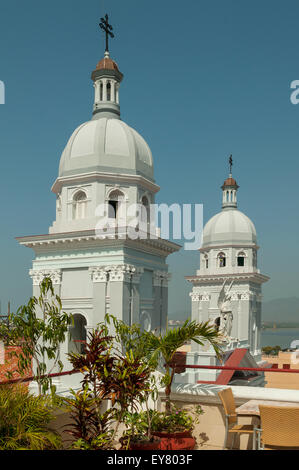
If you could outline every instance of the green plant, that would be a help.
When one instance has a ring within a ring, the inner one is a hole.
[[[151,433],[149,436],[149,426],[148,415],[147,411],[133,412],[127,411],[124,415],[123,419],[126,429],[123,434],[122,439],[122,444],[128,448],[131,441],[137,442],[135,441],[143,442],[150,441],[152,438]]]
[[[198,421],[199,415],[204,414],[202,409],[199,405],[195,409],[195,418],[186,410],[177,408],[172,405],[170,413],[162,412],[157,412],[153,413],[152,422],[152,431],[175,433],[175,432],[192,431],[195,425]]]
[[[93,394],[88,390],[88,386],[86,384],[81,391],[76,392],[72,390],[71,391],[73,398],[65,398],[65,402],[68,406],[71,412],[71,416],[72,422],[66,430],[74,439],[72,447],[77,450],[109,450],[113,449],[112,442],[112,431],[110,427],[113,416],[113,410],[110,409],[103,413],[99,412],[98,408],[98,404]]]
[[[48,424],[52,421],[54,417],[53,413],[54,407],[51,396],[32,396],[24,386],[4,386],[0,387],[0,450],[48,450],[61,448],[61,439],[59,435],[53,431],[49,429]]]
[[[149,400],[156,401],[158,397],[158,392],[156,380],[154,373],[158,364],[158,360],[157,355],[153,355],[149,345],[149,336],[147,332],[142,331],[140,326],[135,324],[129,326],[122,321],[111,315],[106,315],[105,320],[107,325],[113,324],[115,332],[115,340],[124,355],[128,357],[133,357],[135,362],[137,361],[145,367],[147,377],[138,396],[134,406],[123,406],[124,411],[123,418],[127,427],[123,437],[127,439],[130,435],[130,439],[145,440],[152,441],[151,429],[152,413],[149,407]],[[143,406],[146,411],[138,413],[133,411],[139,406]]]
[[[102,323],[99,328],[89,333],[86,342],[84,354],[68,354],[69,359],[72,364],[74,369],[80,370],[83,375],[82,388],[77,392],[71,391],[73,398],[65,400],[71,410],[72,424],[68,427],[67,432],[75,438],[73,448],[85,450],[109,449],[113,448],[113,435],[109,430],[115,411],[111,409],[102,414],[103,401],[110,398],[111,391],[106,382],[113,372],[115,362],[117,358],[112,355],[113,337],[109,336],[107,326]]]
[[[34,380],[37,380],[39,394],[44,393],[51,387],[54,392],[51,380],[49,376],[57,366],[60,372],[63,368],[63,365],[59,358],[59,345],[64,342],[68,327],[72,320],[68,314],[62,312],[62,307],[60,297],[55,295],[53,286],[50,278],[45,277],[40,285],[40,294],[39,298],[31,297],[27,305],[22,306],[18,309],[17,313],[10,316],[10,327],[0,329],[0,337],[5,338],[6,343],[11,343],[21,348],[21,352],[11,352],[11,356],[18,356],[17,372],[22,376],[26,372],[30,371],[33,360]],[[51,360],[51,367],[47,371],[48,365]],[[11,378],[12,372],[7,376]]]
[[[117,424],[115,430],[114,436],[116,436],[119,426],[124,420],[124,417],[128,411],[132,412],[138,412],[141,403],[145,402],[146,398],[151,392],[151,377],[152,369],[146,364],[141,361],[140,358],[135,358],[133,351],[131,350],[122,357],[119,357],[115,365],[114,373],[109,378],[107,384],[111,391],[112,404],[116,406],[116,410]]]
[[[279,350],[280,351],[282,350],[280,346],[276,345],[278,346],[266,346],[262,348],[262,352],[266,355],[274,355],[274,356],[279,354]]]
[[[150,338],[148,332],[142,331],[140,325],[134,324],[130,326],[121,320],[118,319],[112,315],[107,314],[105,317],[105,323],[108,329],[112,324],[115,332],[114,337],[115,342],[114,347],[118,346],[119,352],[125,354],[132,350],[135,358],[138,358],[155,370],[158,364],[157,356],[153,355],[149,345],[149,340]]]
[[[220,350],[221,334],[212,326],[208,322],[204,323],[199,323],[188,320],[180,327],[169,330],[168,329],[164,335],[157,335],[153,333],[148,333],[147,340],[147,347],[152,353],[154,358],[160,357],[164,361],[165,372],[162,380],[162,384],[165,388],[166,404],[166,411],[169,415],[171,412],[171,403],[170,399],[171,391],[171,387],[174,379],[175,369],[173,362],[173,358],[176,351],[188,341],[193,341],[200,345],[204,345],[205,342],[210,343],[219,357],[220,355]]]
[[[74,368],[80,370],[83,374],[82,389],[77,395],[73,404],[73,413],[74,423],[73,428],[79,441],[80,448],[91,448],[99,442],[94,440],[100,435],[104,438],[106,448],[113,446],[119,427],[123,420],[127,411],[136,412],[141,404],[145,399],[146,395],[151,393],[152,382],[151,377],[152,370],[150,366],[142,361],[140,357],[135,357],[133,350],[129,350],[124,353],[119,350],[115,344],[114,338],[108,335],[108,324],[100,324],[97,329],[89,333],[84,354],[70,354],[69,358]],[[115,420],[115,428],[112,434],[107,434],[102,426],[103,416],[101,412],[103,401],[110,399],[112,403],[112,409],[109,414],[109,420]],[[88,422],[93,423],[86,432]],[[104,442],[100,441],[101,447]]]

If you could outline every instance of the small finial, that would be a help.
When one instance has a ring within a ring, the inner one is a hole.
[[[229,160],[230,174],[231,176],[232,174],[233,160],[232,155],[230,155]]]
[[[108,53],[108,58],[109,56],[109,35],[112,39],[113,38],[115,37],[113,33],[112,34],[113,28],[109,23],[109,18],[107,13],[104,18],[101,18],[101,23],[99,24],[100,28],[104,30],[106,37],[106,45],[105,54]]]

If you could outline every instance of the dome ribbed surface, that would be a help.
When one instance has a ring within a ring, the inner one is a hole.
[[[69,140],[62,155],[60,162],[59,177],[68,176],[97,171],[102,172],[122,174],[132,174],[141,175],[154,182],[153,161],[152,154],[150,148],[140,134],[121,120],[112,118],[102,117],[102,118],[89,121],[83,124],[76,129]]]
[[[255,245],[257,242],[256,230],[252,221],[242,212],[236,209],[226,209],[212,217],[205,226],[203,232],[203,241],[202,248],[217,245]]]

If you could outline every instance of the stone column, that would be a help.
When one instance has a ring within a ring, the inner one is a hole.
[[[110,272],[110,310],[113,315],[122,320],[129,325],[139,322],[139,291],[138,284],[143,270],[132,265],[125,264],[125,265],[112,266]]]
[[[233,322],[231,334],[231,337],[238,339],[239,339],[239,295],[237,292],[233,292],[231,298],[231,302],[233,317]]]
[[[258,294],[257,297],[257,350],[258,354],[261,354],[261,338],[262,318],[262,294]]]
[[[115,88],[116,82],[111,80],[110,82],[111,88],[111,102],[113,102],[114,104],[115,100]]]
[[[200,322],[202,321],[200,317],[199,309],[200,303],[200,296],[199,294],[195,292],[192,292],[188,295],[190,295],[192,304],[191,305],[192,317],[191,317],[193,322],[194,321]]]
[[[94,84],[95,90],[95,105],[99,103],[100,101],[100,81],[96,81]]]
[[[40,294],[40,285],[44,278],[49,277],[52,281],[53,288],[54,290],[54,294],[60,296],[61,292],[62,273],[61,269],[48,270],[44,269],[46,270],[31,270],[30,269],[29,274],[32,279],[33,285],[33,295],[38,298]]]
[[[240,308],[240,314],[239,318],[240,320],[239,331],[240,337],[239,335],[239,340],[250,346],[250,337],[249,333],[250,323],[250,295],[249,291],[246,291],[241,293]]]
[[[140,324],[140,295],[139,286],[141,277],[144,271],[144,269],[140,267],[136,267],[136,271],[134,272],[132,281],[133,285],[132,314],[132,322],[136,324]]]
[[[167,271],[162,271],[158,270],[153,273],[153,290],[154,294],[153,317],[152,329],[157,329],[162,332],[165,331],[166,327],[168,307],[168,282],[171,276]]]
[[[210,300],[210,296],[208,292],[203,292],[201,296],[202,316],[202,321],[205,322],[209,321],[209,312]]]
[[[103,79],[102,81],[103,85],[103,100],[104,102],[107,101],[107,79]]]
[[[30,270],[29,273],[32,279],[33,283],[33,294],[37,299],[40,294],[40,285],[44,278],[48,277],[51,279],[54,291],[54,295],[60,297],[61,293],[62,273],[62,269],[45,270]],[[66,351],[68,339],[67,334],[64,343],[60,344],[58,354],[58,358],[66,367]],[[47,371],[53,373],[57,373],[60,371],[57,364],[53,369],[54,361],[46,359],[47,367]],[[52,384],[56,386],[57,391],[61,390],[62,386],[62,381],[60,377],[59,377],[52,380]],[[30,384],[30,389],[34,394],[37,390],[37,384],[35,383]],[[37,308],[37,316],[43,319],[43,313],[39,307],[35,307]],[[33,364],[33,368],[36,366]]]
[[[95,327],[99,323],[104,321],[104,318],[107,312],[107,275],[107,268],[104,266],[100,266],[96,267],[91,267],[89,270],[92,282],[93,282],[93,319],[89,321],[87,327]]]

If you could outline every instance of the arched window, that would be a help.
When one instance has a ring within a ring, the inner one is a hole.
[[[222,251],[220,254],[219,252],[217,259],[218,257],[218,266],[221,268],[226,266],[226,257],[224,253]]]
[[[217,317],[215,320],[215,323],[214,321],[216,331],[219,331],[221,323],[221,317]]]
[[[244,252],[240,252],[239,254],[238,252],[237,261],[237,266],[240,267],[244,267],[245,265],[245,260],[246,256]]]
[[[111,101],[111,84],[109,81],[107,84],[107,101]]]
[[[142,225],[144,230],[147,230],[147,228],[150,222],[150,204],[148,199],[147,196],[143,196],[141,200],[141,215],[140,213],[141,225]]]
[[[83,219],[86,217],[86,213],[87,197],[85,192],[84,191],[80,191],[75,194],[75,195],[73,199],[73,219],[80,220],[78,219]]]
[[[143,206],[148,210],[149,208],[149,201],[147,197],[148,196],[143,196],[142,198],[142,202],[141,200]]]
[[[61,212],[62,207],[61,200],[61,196],[59,195],[58,194],[56,203],[57,211],[60,212]]]
[[[86,327],[87,323],[85,317],[80,314],[73,314],[73,323],[69,329],[69,340],[68,351],[69,353],[82,354],[84,353],[87,335],[86,332]]]
[[[111,219],[117,219],[120,206],[121,203],[124,198],[124,194],[120,191],[119,190],[115,190],[110,193],[109,197],[108,206],[108,217]]]
[[[103,101],[103,84],[104,83],[100,82],[100,101]]]
[[[205,255],[204,258],[205,268],[208,269],[209,265],[209,260],[208,255]]]

